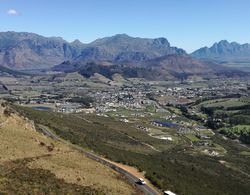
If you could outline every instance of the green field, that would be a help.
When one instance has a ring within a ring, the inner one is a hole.
[[[225,98],[223,99],[217,99],[213,100],[205,101],[200,104],[200,106],[204,106],[210,108],[212,107],[217,108],[215,107],[219,108],[223,107],[224,109],[236,107],[247,105],[249,103],[249,99],[230,98]]]
[[[244,143],[250,144],[250,98],[225,98],[223,99],[218,99],[205,101],[199,104],[198,106],[204,113],[208,115],[208,121],[207,125],[211,128],[215,129],[219,129],[219,132],[223,134],[232,139],[238,139]]]

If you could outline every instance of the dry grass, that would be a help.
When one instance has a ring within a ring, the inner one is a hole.
[[[127,183],[127,181],[114,171],[105,166],[85,157],[77,151],[62,143],[56,142],[38,133],[30,122],[14,114],[7,116],[4,115],[4,108],[1,106],[0,111],[0,165],[3,165],[11,161],[28,158],[33,158],[33,161],[29,162],[28,167],[31,169],[40,169],[47,170],[54,174],[57,178],[62,179],[67,183],[80,185],[81,186],[89,186],[94,189],[99,190],[107,194],[133,194],[137,193],[134,187]]]
[[[121,177],[113,171],[106,167],[89,159],[85,158],[77,152],[72,151],[65,153],[59,153],[55,155],[42,158],[36,161],[30,162],[30,168],[38,168],[50,170],[53,173],[59,178],[63,179],[69,183],[74,183],[83,186],[90,186],[95,189],[103,191],[106,194],[132,194],[133,190],[130,185],[125,183]]]

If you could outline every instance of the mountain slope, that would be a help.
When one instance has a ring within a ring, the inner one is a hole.
[[[62,39],[63,38],[53,37],[47,38],[33,33],[19,32],[21,33],[13,32],[2,32],[0,35],[0,65],[2,65],[14,69],[41,69],[51,67],[56,64],[60,63],[68,59],[72,59],[79,55],[84,45],[78,42],[69,43]]]
[[[37,132],[32,123],[12,111],[7,107],[2,104],[0,107],[0,162],[0,194],[86,194],[137,194],[138,192],[130,185],[117,173],[103,165],[85,157],[79,152],[68,145],[48,138]]]
[[[86,77],[96,69],[103,69],[96,72],[101,74],[101,72],[106,71],[105,76],[108,74],[108,78],[112,78],[112,74],[117,73],[127,77],[144,77],[148,79],[169,79],[178,78],[182,75],[207,75],[218,74],[223,75],[222,70],[219,71],[218,67],[211,63],[204,61],[198,61],[189,57],[184,50],[176,47],[172,47],[166,38],[158,38],[154,39],[131,37],[125,34],[121,34],[96,40],[88,44],[82,44],[78,39],[71,43],[57,37],[45,37],[32,33],[28,33],[22,32],[18,33],[14,32],[2,32],[0,35],[0,66],[16,70],[47,69],[55,66],[54,70],[70,72],[75,71],[79,71]],[[215,44],[210,48],[203,48],[192,53],[192,56],[196,58],[207,59],[220,62],[227,60],[233,60],[250,61],[250,44],[241,45],[237,43],[229,43],[225,40]],[[230,70],[225,68],[226,74],[231,75]],[[90,68],[92,61],[94,66]]]
[[[86,61],[93,60],[107,60],[119,62],[122,61],[142,61],[170,54],[185,54],[184,50],[175,47],[171,47],[169,42],[164,38],[153,39],[139,38],[134,38],[124,34],[117,35],[110,37],[99,39],[89,44],[83,44],[78,40],[71,43],[57,37],[44,37],[33,33],[19,32],[0,32],[0,65],[14,69],[40,69],[49,68],[64,61],[71,60],[82,60]]]
[[[8,68],[0,65],[0,75],[5,74],[6,74],[6,73],[14,76],[23,75],[29,75],[26,73],[22,72],[11,69]]]
[[[87,47],[83,50],[81,54],[76,60],[107,60],[119,62],[128,61],[143,61],[154,58],[170,54],[185,54],[185,50],[174,47],[171,47],[167,39],[163,38],[152,39],[142,38],[137,38],[131,37],[125,34],[119,34],[114,36],[105,38],[99,39],[87,45]]]
[[[210,48],[206,47],[201,48],[195,51],[191,54],[191,56],[202,59],[208,59],[213,60],[217,62],[250,62],[250,44],[241,44],[234,42],[229,43],[228,41],[224,40],[221,41],[213,44]]]

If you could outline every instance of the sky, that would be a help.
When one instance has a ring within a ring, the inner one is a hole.
[[[90,42],[98,38],[124,33],[136,37],[151,38],[164,37],[168,39],[171,45],[179,47],[191,52],[203,46],[210,46],[215,42],[222,40],[235,41],[241,43],[250,43],[250,0],[0,0],[0,31],[33,32],[45,36],[59,36],[69,41],[77,39],[85,43]]]

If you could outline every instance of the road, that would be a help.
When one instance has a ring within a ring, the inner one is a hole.
[[[72,145],[72,147],[73,147],[79,151],[87,157],[100,163],[111,168],[117,172],[125,176],[131,184],[135,184],[138,189],[142,191],[145,195],[159,195],[159,193],[149,186],[147,185],[142,185],[135,183],[138,181],[138,177],[137,177],[129,172],[121,168],[109,161],[104,159],[103,158],[85,150],[82,148]],[[50,131],[47,127],[43,126],[38,126],[40,127],[39,130],[46,136],[58,141],[68,144],[68,142],[62,139],[55,134]]]

